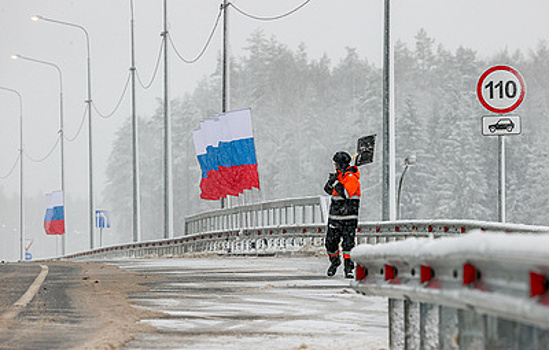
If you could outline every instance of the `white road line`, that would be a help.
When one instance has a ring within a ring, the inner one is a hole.
[[[40,265],[41,269],[40,273],[28,289],[20,298],[17,302],[14,303],[10,309],[2,315],[2,320],[7,320],[15,318],[24,307],[32,300],[39,290],[41,286],[48,274],[49,268],[45,265]]]

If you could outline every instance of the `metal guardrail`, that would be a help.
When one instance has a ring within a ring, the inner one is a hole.
[[[209,232],[229,231],[245,229],[296,225],[317,224],[322,224],[326,222],[328,210],[328,197],[322,197],[317,196],[310,197],[263,202],[230,208],[210,211],[186,217],[185,222],[185,235],[190,235]]]
[[[185,232],[177,238],[114,245],[68,255],[62,258],[83,260],[102,259],[135,258],[151,256],[179,255],[192,252],[206,252],[222,254],[268,254],[299,251],[306,247],[323,247],[326,230],[329,197],[323,196],[279,200],[211,211],[187,217],[185,221]],[[360,222],[356,233],[358,244],[373,244],[389,242],[414,237],[425,237],[430,236],[441,237],[467,233],[477,228],[484,231],[533,232],[542,232],[549,229],[544,227],[464,220],[406,220],[389,222]]]
[[[384,296],[389,298],[390,348],[395,349],[526,349],[549,348],[549,296],[548,292],[549,260],[549,234],[506,234],[476,230],[470,234],[459,237],[436,239],[421,238],[378,245],[360,245],[351,252],[351,257],[357,264],[356,279],[351,284],[354,289],[366,295]],[[544,228],[521,226],[521,232],[541,232]],[[509,225],[503,225],[508,233],[513,231]]]

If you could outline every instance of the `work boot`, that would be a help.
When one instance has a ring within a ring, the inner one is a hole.
[[[354,267],[354,263],[349,259],[344,259],[344,270],[345,278],[354,278],[354,272],[353,274]]]
[[[327,276],[331,277],[334,276],[338,268],[341,263],[339,256],[335,256],[337,257],[330,257],[331,264],[328,269],[327,272]]]

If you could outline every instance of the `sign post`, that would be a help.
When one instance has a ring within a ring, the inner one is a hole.
[[[24,257],[25,261],[31,261],[33,257],[32,258],[32,254],[29,251],[29,250],[33,243],[33,239],[28,239],[24,239],[29,242],[29,243],[25,245],[25,252]]]
[[[519,107],[524,99],[526,91],[526,86],[523,78],[517,70],[507,65],[497,65],[489,68],[483,72],[478,81],[477,86],[477,96],[481,104],[491,112],[497,114],[493,116],[484,116],[482,119],[482,133],[487,136],[492,135],[498,135],[498,219],[501,223],[506,221],[505,203],[505,142],[504,135],[521,134],[521,128],[520,117],[513,115],[506,115]]]

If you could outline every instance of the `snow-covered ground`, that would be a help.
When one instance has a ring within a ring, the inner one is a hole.
[[[210,257],[137,260],[118,262],[118,266],[132,271],[164,277],[163,281],[153,283],[150,291],[131,294],[137,306],[163,312],[168,316],[143,321],[158,328],[157,333],[140,335],[125,347],[129,349],[363,349],[388,349],[387,299],[361,296],[349,287],[349,280],[343,278],[341,269],[333,279],[324,275],[329,262],[323,257]]]

